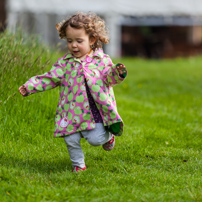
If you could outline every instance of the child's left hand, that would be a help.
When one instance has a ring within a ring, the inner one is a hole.
[[[118,65],[116,66],[119,73],[121,75],[126,72],[126,68],[125,65],[118,63]]]

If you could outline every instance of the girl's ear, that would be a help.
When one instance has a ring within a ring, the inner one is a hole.
[[[96,38],[95,37],[91,37],[90,40],[90,45],[92,45],[96,42]]]

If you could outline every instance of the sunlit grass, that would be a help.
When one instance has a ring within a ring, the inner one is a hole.
[[[18,87],[33,75],[41,74],[50,69],[51,65],[63,54],[49,50],[34,39],[27,39],[5,33],[0,35],[0,80],[1,84],[0,91],[1,95],[0,100],[0,194],[1,201],[101,201],[202,201],[202,145],[202,127],[201,123],[202,111],[202,57],[170,60],[148,60],[127,58],[119,59],[114,59],[114,62],[121,62],[125,64],[128,70],[128,77],[124,82],[114,88],[119,111],[125,123],[125,131],[122,136],[116,138],[116,145],[113,151],[107,152],[100,147],[92,147],[86,141],[82,140],[82,146],[86,159],[87,171],[77,174],[71,172],[72,168],[63,138],[53,138],[54,117],[58,99],[58,89],[40,93],[24,98],[18,93]]]

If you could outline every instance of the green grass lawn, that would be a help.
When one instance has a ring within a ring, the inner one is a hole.
[[[116,138],[116,145],[113,151],[107,152],[100,147],[92,147],[83,139],[82,146],[85,156],[87,170],[77,174],[71,172],[72,168],[68,153],[63,138],[53,138],[54,118],[58,100],[58,89],[40,93],[24,98],[18,93],[18,88],[29,78],[34,75],[41,74],[50,69],[52,64],[63,54],[57,52],[49,51],[37,41],[32,39],[26,40],[21,38],[20,34],[15,36],[5,33],[0,35],[0,91],[1,95],[0,102],[0,201],[4,202],[9,201],[29,202],[44,201],[58,201],[62,202],[91,201],[95,202],[110,201],[164,201],[202,201],[202,77],[202,57],[168,60],[147,60],[131,58],[114,59],[114,62],[121,62],[125,64],[128,70],[128,77],[124,82],[114,88],[119,111],[125,123],[125,131],[122,136]]]

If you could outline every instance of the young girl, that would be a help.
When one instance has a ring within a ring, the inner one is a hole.
[[[113,64],[109,56],[103,53],[101,48],[103,43],[107,44],[109,41],[104,21],[99,17],[91,12],[87,14],[79,12],[72,16],[65,21],[57,24],[56,27],[59,33],[60,38],[67,39],[68,53],[58,60],[52,67],[50,71],[42,75],[32,77],[23,85],[19,89],[20,93],[25,96],[51,89],[59,86],[60,95],[55,118],[55,126],[54,137],[64,137],[73,167],[73,172],[84,171],[86,167],[83,154],[80,143],[81,138],[84,137],[91,145],[96,146],[103,145],[103,148],[108,151],[113,149],[115,145],[115,136],[120,136],[123,131],[123,123],[121,118],[117,111],[115,99],[112,86],[122,82],[127,74],[124,64]]]

